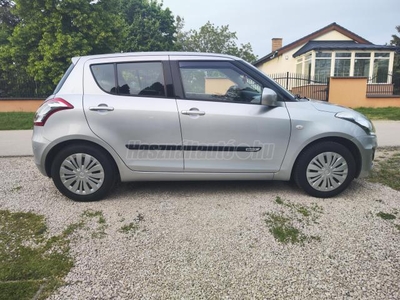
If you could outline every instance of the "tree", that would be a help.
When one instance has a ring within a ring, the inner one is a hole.
[[[14,5],[14,2],[10,0],[0,0],[0,45],[2,45],[8,43],[8,38],[11,34],[13,29],[17,24],[19,21],[17,17],[13,15],[11,11]]]
[[[176,30],[173,13],[168,8],[163,9],[162,4],[154,0],[121,0],[121,10],[127,26],[127,38],[121,45],[121,49],[126,52],[131,51],[167,51],[174,50],[175,34]]]
[[[398,93],[400,92],[400,37],[396,35],[392,35],[392,39],[390,43],[391,45],[396,46],[398,47],[397,51],[395,55],[393,70],[393,80],[394,84],[395,92]],[[396,26],[396,30],[400,33],[400,25]]]
[[[209,21],[198,30],[191,30],[185,33],[182,29],[184,25],[184,20],[177,16],[177,24],[178,32],[176,37],[177,39],[177,48],[182,51],[206,52],[228,54],[240,57],[247,61],[252,62],[258,58],[253,53],[251,45],[249,43],[238,46],[236,42],[237,40],[236,32],[229,31],[229,25],[221,26],[222,27],[216,26]]]
[[[119,13],[119,0],[14,0],[15,4],[12,8],[12,13],[18,21],[9,38],[9,44],[1,46],[0,51],[1,68],[6,71],[24,73],[30,76],[40,84],[38,93],[49,93],[62,76],[70,62],[70,57],[99,53],[114,52],[119,50],[120,41],[124,39],[124,22]]]
[[[392,39],[390,43],[391,45],[396,46],[398,47],[398,51],[397,51],[395,60],[394,69],[396,72],[400,73],[400,37],[396,35],[392,35]],[[398,26],[396,26],[396,30],[400,33],[400,25]]]

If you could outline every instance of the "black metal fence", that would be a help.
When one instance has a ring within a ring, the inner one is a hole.
[[[271,74],[268,76],[273,79],[282,86],[294,94],[297,94],[301,96],[318,100],[328,101],[329,93],[329,77],[325,78],[326,79],[320,77],[316,78],[300,74],[285,72],[287,73]],[[381,80],[376,80],[376,78],[369,78],[367,86],[367,96],[400,96],[400,73],[387,74],[387,81],[378,83],[376,82]],[[380,75],[380,79],[382,79],[382,75]]]
[[[383,83],[381,79],[381,83],[377,83],[376,77],[371,78],[368,80],[367,91],[367,96],[378,96],[382,95],[385,96],[400,95],[400,73],[399,73],[392,74],[388,74],[387,77],[387,81]]]
[[[273,74],[269,74],[269,77],[273,79],[282,86],[291,92],[291,93],[300,95],[302,97],[312,98],[313,99],[327,101],[328,99],[328,88],[329,82],[328,77],[324,79],[322,78],[316,78],[300,74],[285,72],[287,73]]]
[[[29,98],[33,99],[38,98],[44,98],[51,94],[51,90],[49,90],[48,85],[45,88],[46,85],[40,82],[36,81],[31,77],[25,74],[21,73],[17,71],[13,72],[4,72],[0,71],[0,98]]]

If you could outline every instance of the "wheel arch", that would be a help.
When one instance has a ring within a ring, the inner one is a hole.
[[[120,172],[116,162],[112,155],[109,152],[109,151],[100,145],[96,143],[86,140],[75,139],[73,140],[69,140],[61,142],[53,147],[48,153],[45,160],[45,171],[47,175],[47,176],[51,177],[51,167],[55,157],[60,150],[66,147],[73,145],[80,145],[78,146],[87,145],[99,149],[105,153],[113,164],[116,171],[117,179],[120,180]]]
[[[299,157],[300,157],[303,152],[312,147],[312,146],[322,142],[335,142],[344,146],[350,151],[354,159],[356,166],[355,178],[357,178],[359,175],[361,171],[362,166],[361,153],[357,146],[351,141],[345,138],[339,137],[325,137],[313,141],[304,147],[298,154],[292,168],[291,175],[291,179],[293,179],[293,175],[297,166]]]

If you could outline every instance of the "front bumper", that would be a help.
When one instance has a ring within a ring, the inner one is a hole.
[[[357,177],[360,178],[364,178],[368,176],[373,167],[373,161],[375,157],[375,152],[378,145],[377,143],[377,139],[376,135],[364,135],[366,136],[358,137],[357,139],[360,144],[361,147],[359,147],[361,156],[361,166],[359,174]]]

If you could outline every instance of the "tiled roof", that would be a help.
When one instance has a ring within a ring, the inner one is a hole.
[[[378,45],[370,44],[363,44],[357,43],[353,41],[310,41],[292,55],[296,57],[313,50],[318,51],[331,50],[380,50],[395,51],[397,47],[393,46]]]
[[[289,51],[323,35],[334,30],[341,33],[346,36],[350,38],[354,41],[361,44],[369,44],[373,45],[372,43],[351,31],[343,27],[336,23],[332,23],[316,31],[293,42],[277,50],[270,53],[256,61],[254,64],[256,66],[265,62],[273,58]]]

